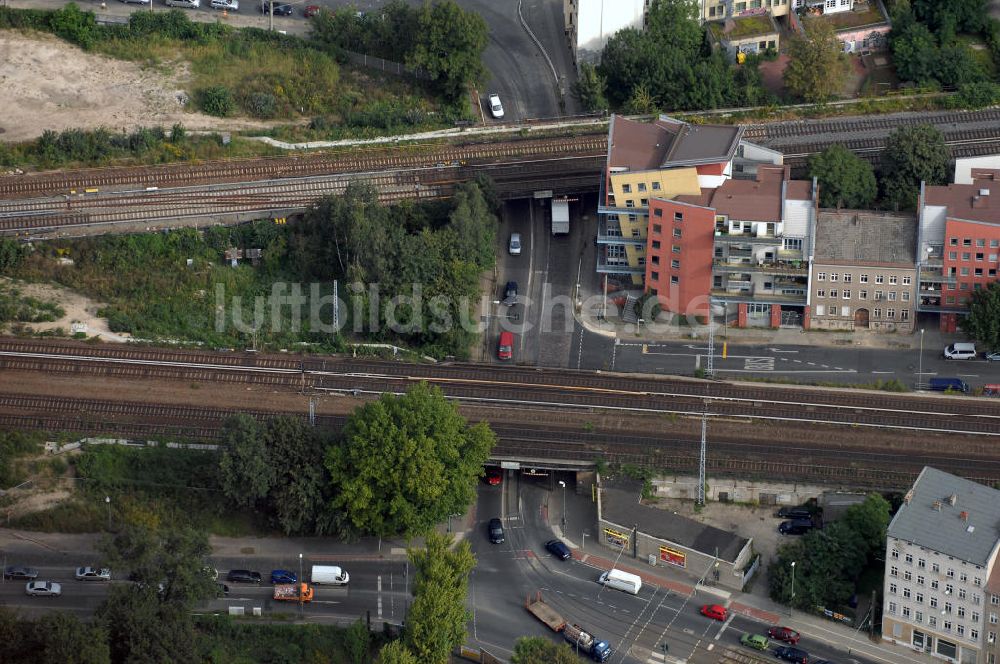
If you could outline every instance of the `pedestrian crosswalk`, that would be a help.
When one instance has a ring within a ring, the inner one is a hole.
[[[649,658],[646,659],[646,664],[686,664],[686,660],[675,658],[658,651],[652,651]]]

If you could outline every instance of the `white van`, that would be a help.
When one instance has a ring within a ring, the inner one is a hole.
[[[165,0],[166,6],[172,7],[195,8],[200,7],[200,0]]]
[[[955,343],[946,347],[943,352],[944,358],[949,360],[962,359],[974,359],[977,355],[976,348],[974,343]]]
[[[349,583],[349,574],[338,566],[312,566],[311,582],[316,585],[345,585]]]
[[[635,595],[637,595],[642,586],[641,578],[637,575],[617,570],[618,569],[611,569],[600,576],[597,582],[603,585]]]

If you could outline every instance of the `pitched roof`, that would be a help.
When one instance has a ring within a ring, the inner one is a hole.
[[[946,206],[948,218],[1000,224],[1000,181],[979,180],[972,184],[955,184],[943,186],[925,186],[925,205]]]
[[[613,171],[619,170],[636,171],[724,162],[731,160],[738,146],[744,129],[740,126],[720,125],[691,125],[662,115],[652,123],[636,121],[612,114],[609,127],[608,167]]]
[[[862,211],[845,211],[821,210],[817,216],[814,261],[831,261],[840,264],[869,264],[915,266],[917,230],[917,220],[913,215],[886,214]]]
[[[616,483],[616,488],[603,488],[601,495],[601,516],[607,520],[625,527],[637,526],[639,531],[653,537],[674,543],[709,556],[717,555],[720,560],[735,562],[749,540],[734,534],[673,513],[668,510],[639,504],[640,486],[629,482]]]
[[[777,222],[782,220],[782,187],[785,182],[785,198],[808,201],[811,197],[811,182],[786,180],[789,171],[784,166],[760,166],[757,171],[756,179],[728,179],[716,189],[703,189],[699,195],[681,195],[673,199],[680,202],[714,208],[717,213],[725,215],[736,221],[748,221]]]
[[[888,535],[973,564],[985,567],[1000,537],[1000,491],[931,467],[925,467],[908,493],[908,498],[899,509],[888,527]]]

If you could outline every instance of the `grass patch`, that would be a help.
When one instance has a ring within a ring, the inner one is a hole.
[[[31,464],[26,463],[24,457],[35,455],[41,452],[44,439],[44,434],[37,432],[0,432],[0,488],[8,488],[18,485],[27,479]]]
[[[15,287],[6,287],[0,283],[0,324],[15,322],[28,323],[53,322],[61,318],[65,315],[64,309],[54,302],[23,295],[21,290]]]
[[[733,19],[734,27],[728,34],[724,32],[724,22],[714,22],[708,24],[716,38],[723,40],[733,41],[752,36],[772,34],[775,31],[774,26],[768,16],[747,16]]]
[[[107,527],[107,509],[102,497],[91,496],[87,498],[76,496],[47,509],[27,514],[9,521],[9,527],[25,530],[46,532],[77,533],[99,532]]]
[[[797,385],[807,385],[846,389],[862,389],[892,392],[910,392],[911,388],[897,379],[883,380],[879,379],[870,383],[840,383],[829,381],[802,381],[779,377],[744,377],[739,380],[750,382]]]

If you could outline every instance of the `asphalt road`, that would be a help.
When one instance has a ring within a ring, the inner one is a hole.
[[[577,496],[571,474],[531,478],[508,470],[503,485],[481,489],[477,510],[478,523],[470,538],[479,562],[470,583],[469,605],[474,614],[469,634],[474,642],[500,656],[508,656],[510,645],[522,636],[544,636],[558,643],[561,639],[524,609],[525,598],[540,592],[545,601],[569,621],[579,624],[601,639],[608,641],[616,651],[610,660],[614,664],[650,664],[664,661],[656,657],[666,642],[670,657],[694,663],[715,663],[724,649],[742,650],[738,639],[744,632],[765,633],[768,626],[739,614],[722,623],[701,616],[698,608],[719,599],[710,594],[680,595],[646,584],[637,596],[603,588],[595,583],[599,570],[574,559],[561,562],[544,551],[544,543],[555,535],[551,523],[563,526],[564,540],[579,545],[585,532],[592,537],[597,513],[589,495]],[[813,656],[841,661],[864,662],[805,635],[799,644]],[[501,545],[490,544],[486,536],[486,522],[495,515],[504,519],[506,542]],[[565,496],[557,485],[559,479],[568,483]],[[562,502],[565,498],[567,521],[562,525]],[[628,558],[628,565],[642,565]]]
[[[303,614],[313,619],[341,620],[368,617],[401,623],[410,601],[408,565],[402,561],[386,561],[356,560],[339,563],[352,575],[348,587],[317,586],[313,602],[302,607]],[[35,567],[41,573],[38,580],[55,581],[62,585],[62,596],[55,598],[30,597],[25,594],[25,581],[4,581],[0,586],[0,604],[18,609],[32,616],[56,609],[90,614],[103,602],[111,584],[128,583],[113,572],[112,582],[76,581],[73,577],[75,568],[61,561],[71,556],[85,565],[92,562],[93,554],[89,552],[70,554],[62,551],[58,554],[38,554],[27,560],[8,560],[6,564],[23,564]],[[228,569],[248,569],[260,571],[265,581],[260,585],[228,583],[230,594],[226,597],[204,603],[203,608],[211,610],[226,610],[230,607],[241,607],[250,615],[254,607],[260,607],[264,615],[279,613],[294,614],[300,611],[296,602],[277,602],[272,599],[272,588],[267,582],[270,570],[277,568],[297,570],[297,562],[254,559],[220,559],[211,560],[220,572],[219,582],[224,582]],[[308,580],[310,564],[307,560],[305,576]]]
[[[879,380],[895,379],[912,388],[934,377],[959,377],[973,387],[1000,382],[1000,363],[981,360],[945,361],[939,348],[924,347],[922,358],[919,349],[888,349],[857,347],[834,347],[799,345],[724,345],[717,340],[714,353],[714,366],[717,376],[723,378],[772,377],[804,382],[825,382],[851,384],[872,384]],[[697,368],[706,366],[708,349],[706,340],[667,342],[644,342],[641,338],[617,343],[612,339],[578,330],[583,337],[579,368],[662,374],[693,375]]]

